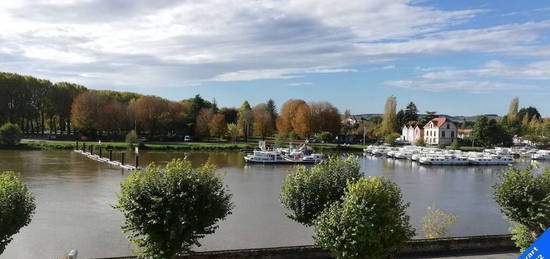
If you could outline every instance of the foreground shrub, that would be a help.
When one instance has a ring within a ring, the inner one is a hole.
[[[290,174],[286,177],[282,186],[281,202],[284,207],[289,210],[288,217],[305,225],[312,225],[314,221],[324,209],[334,202],[340,200],[345,192],[346,185],[348,181],[354,182],[362,177],[359,163],[352,158],[342,159],[333,157],[318,164],[311,168],[301,166],[297,166],[295,174]]]
[[[25,184],[22,183],[19,178],[12,173],[7,172],[5,173],[0,173],[0,255],[4,251],[6,247],[11,241],[14,234],[18,233],[21,228],[28,225],[30,222],[35,210],[35,205],[33,196],[28,190]]]
[[[414,230],[409,222],[409,216],[405,215],[409,203],[403,203],[401,193],[397,185],[389,180],[379,177],[361,178],[355,183],[351,183],[347,186],[347,190],[342,202],[334,202],[328,209],[323,212],[315,222],[315,233],[314,240],[316,245],[330,251],[332,255],[338,258],[384,258],[396,254],[406,241],[414,236]]]
[[[145,172],[134,171],[121,185],[118,204],[114,207],[122,212],[125,218],[123,231],[129,235],[129,239],[137,245],[142,255],[154,258],[172,258],[178,253],[189,251],[192,246],[200,246],[199,240],[208,234],[213,234],[218,227],[217,223],[231,213],[232,205],[231,196],[225,188],[220,177],[214,173],[215,169],[212,165],[207,164],[197,169],[192,168],[190,161],[177,159],[170,162],[163,168],[153,164],[148,166]]]
[[[23,136],[23,134],[20,128],[15,124],[10,123],[6,123],[1,127],[0,128],[0,145],[10,146],[14,146],[18,144]]]
[[[494,199],[500,206],[503,213],[515,226],[512,230],[517,246],[524,250],[530,245],[530,240],[534,241],[547,229],[550,227],[550,169],[546,168],[542,174],[535,173],[531,167],[521,170],[514,167],[509,167],[508,171],[500,176],[500,182],[493,186],[494,190]],[[531,239],[527,238],[531,235]]]
[[[428,206],[427,210],[427,214],[423,218],[423,223],[422,225],[425,237],[426,238],[438,238],[447,236],[449,232],[448,228],[456,222],[457,216],[451,213],[446,213],[436,208],[431,208],[433,207]]]

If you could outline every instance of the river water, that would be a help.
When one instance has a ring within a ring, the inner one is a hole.
[[[91,160],[77,153],[66,151],[0,151],[0,171],[9,170],[18,172],[36,198],[37,208],[31,223],[17,234],[0,258],[57,258],[74,248],[78,249],[80,258],[119,256],[132,254],[132,248],[121,231],[122,215],[110,206],[115,203],[120,182],[126,178],[129,173],[102,163]],[[225,176],[224,181],[233,195],[234,209],[233,214],[220,224],[218,231],[202,240],[203,246],[194,250],[210,250],[305,245],[312,243],[312,231],[287,218],[279,200],[281,182],[287,174],[292,172],[293,167],[289,165],[245,165],[241,152],[142,152],[140,159],[142,164],[153,162],[163,164],[174,158],[188,157],[196,167],[208,161],[215,164]],[[498,207],[492,199],[491,187],[498,181],[498,173],[507,167],[423,166],[408,161],[377,158],[355,154],[361,163],[362,171],[367,175],[382,175],[395,181],[402,190],[404,199],[412,204],[408,210],[413,226],[417,227],[417,235],[422,236],[421,222],[428,206],[434,206],[458,216],[458,220],[451,228],[452,236],[495,234],[508,233],[509,224],[503,219]],[[128,153],[129,161],[134,161]]]

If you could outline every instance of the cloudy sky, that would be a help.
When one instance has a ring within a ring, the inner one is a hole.
[[[505,113],[509,102],[515,96],[520,96],[520,106],[535,105],[544,116],[550,115],[550,2],[545,0],[521,1],[487,1],[365,0],[361,1],[313,0],[293,1],[279,0],[11,0],[0,4],[0,71],[30,75],[51,80],[77,82],[90,88],[132,91],[178,100],[198,94],[223,106],[238,106],[245,98],[253,104],[272,98],[280,104],[290,98],[300,98],[310,101],[330,101],[342,110],[351,109],[352,113],[372,113],[382,111],[385,99],[392,94],[397,97],[399,108],[414,100],[421,111],[430,110],[451,114]]]

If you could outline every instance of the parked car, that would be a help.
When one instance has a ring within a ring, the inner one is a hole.
[[[145,142],[149,140],[145,137],[141,137],[140,140],[140,142]]]
[[[184,142],[190,142],[191,141],[191,137],[187,135],[187,136],[184,137]]]

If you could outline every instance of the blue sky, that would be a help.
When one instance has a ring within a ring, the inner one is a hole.
[[[349,109],[354,113],[381,113],[386,97],[396,95],[400,109],[413,100],[421,111],[429,110],[454,115],[472,115],[486,113],[505,113],[511,98],[520,97],[520,106],[536,106],[543,116],[550,116],[550,26],[550,1],[437,1],[411,0],[327,1],[249,0],[232,1],[138,0],[11,0],[0,7],[0,71],[13,72],[59,81],[77,82],[90,88],[140,92],[178,100],[199,94],[209,100],[215,99],[220,106],[239,106],[245,98],[254,105],[272,98],[280,105],[290,98],[300,98],[309,101],[329,101],[342,110]]]

